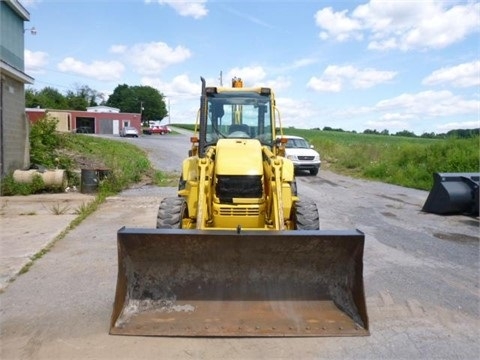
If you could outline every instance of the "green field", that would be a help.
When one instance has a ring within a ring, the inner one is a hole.
[[[433,180],[432,175],[436,172],[480,172],[480,162],[479,138],[459,139],[452,138],[444,139],[432,139],[403,137],[383,135],[373,135],[312,130],[286,129],[285,134],[302,136],[309,140],[321,154],[323,167],[343,174],[385,182],[418,189],[430,190]]]
[[[419,189],[430,190],[433,182],[433,172],[480,172],[480,146],[479,137],[464,139],[449,138],[445,139],[433,139],[380,135],[360,134],[344,132],[296,129],[287,127],[283,132],[288,135],[297,135],[305,138],[320,152],[322,160],[322,168],[346,175],[363,178]],[[177,126],[193,130],[193,124],[177,124]]]

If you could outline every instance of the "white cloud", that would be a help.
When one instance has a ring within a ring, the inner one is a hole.
[[[411,119],[415,116],[409,115],[411,114],[393,113],[384,113],[380,118],[380,119],[388,121],[392,121],[405,120]]]
[[[170,65],[181,63],[192,56],[190,50],[182,46],[178,46],[173,48],[162,42],[152,42],[150,43],[143,43],[137,44],[129,48],[123,48],[119,45],[116,45],[112,50],[122,51],[128,62],[132,64],[138,73],[146,75],[156,75]]]
[[[143,77],[141,80],[141,84],[151,86],[157,89],[166,96],[172,99],[180,97],[181,98],[199,98],[201,89],[200,80],[196,81],[191,81],[187,74],[182,74],[173,78],[171,82],[166,82],[158,78]]]
[[[286,77],[280,76],[274,79],[260,82],[256,84],[253,85],[255,86],[259,86],[270,87],[273,91],[277,93],[282,90],[284,90],[290,88],[291,84],[292,84],[290,79]]]
[[[48,55],[46,52],[38,51],[34,52],[26,49],[24,52],[25,63],[25,67],[26,73],[30,73],[35,74],[44,73],[44,70],[42,68],[48,64]]]
[[[480,30],[480,3],[468,2],[464,4],[457,4],[440,0],[400,1],[371,0],[367,4],[359,5],[349,16],[346,10],[335,12],[329,7],[318,11],[315,16],[317,26],[321,29],[320,35],[322,39],[332,38],[338,41],[342,41],[353,38],[359,40],[365,35],[369,40],[368,48],[374,50],[380,50],[399,49],[405,51],[415,49],[423,49],[430,48],[437,49],[444,48],[463,39],[467,36]]]
[[[397,73],[392,71],[382,71],[370,68],[360,69],[350,65],[346,66],[329,65],[324,71],[321,77],[312,77],[307,84],[307,87],[316,91],[335,92],[341,91],[344,85],[349,84],[352,88],[361,89],[369,88],[388,81],[394,78]]]
[[[480,102],[476,100],[467,100],[453,94],[449,91],[426,91],[414,94],[402,94],[394,98],[380,101],[376,105],[376,110],[386,112],[394,111],[400,112],[406,116],[411,116],[417,118],[444,117],[458,115],[472,114],[477,113],[480,107]]]
[[[316,91],[321,92],[340,92],[342,89],[342,84],[341,80],[337,78],[333,79],[324,79],[317,77],[313,77],[307,82],[307,87]]]
[[[117,61],[94,61],[89,64],[82,62],[71,57],[67,57],[60,62],[57,66],[60,71],[73,73],[98,80],[105,81],[111,81],[120,79],[125,69],[124,65]]]
[[[266,70],[260,66],[249,66],[241,68],[235,67],[223,74],[223,86],[229,87],[231,83],[231,79],[235,77],[240,78],[243,80],[244,87],[260,87],[258,86],[268,87],[272,88],[275,92],[290,87],[291,82],[288,78],[281,76],[274,79],[268,79]]]
[[[259,83],[263,81],[266,77],[266,71],[260,66],[252,66],[248,67],[239,68],[237,67],[233,68],[226,73],[226,81],[222,81],[224,86],[229,86],[230,82],[233,77],[242,78],[245,87],[254,86]]]
[[[328,7],[318,11],[315,15],[315,21],[318,26],[325,30],[320,33],[320,37],[325,40],[326,39],[332,37],[336,40],[340,41],[344,41],[350,38],[354,38],[361,39],[361,34],[359,31],[362,27],[361,23],[356,19],[349,18],[347,15],[347,9],[340,12],[334,12],[332,8]]]
[[[437,131],[442,132],[446,132],[450,130],[459,129],[469,129],[480,128],[480,121],[476,119],[476,121],[452,122],[451,122],[443,124],[437,126]]]
[[[118,54],[124,54],[127,50],[127,46],[123,45],[112,45],[109,50],[111,53]]]
[[[191,0],[187,1],[181,0],[144,0],[147,4],[156,2],[161,5],[167,5],[173,8],[179,15],[187,17],[192,17],[196,19],[202,18],[208,14],[208,11],[205,6],[207,0]]]
[[[480,61],[472,61],[474,62],[465,63],[455,66],[442,68],[433,72],[432,74],[423,79],[422,84],[425,85],[429,85],[450,84],[456,87],[465,87],[480,86]]]

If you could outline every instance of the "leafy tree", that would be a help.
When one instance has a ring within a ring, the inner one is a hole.
[[[480,132],[480,131],[479,127],[475,129],[457,129],[451,130],[446,133],[447,137],[462,138],[469,138],[473,137],[478,136]]]
[[[74,93],[73,91],[69,90],[67,93],[66,98],[68,109],[78,110],[85,111],[88,105],[88,100],[85,98]]]
[[[129,86],[125,84],[117,86],[106,102],[106,105],[119,108],[121,112],[142,113],[142,121],[153,119],[163,120],[168,114],[164,99],[164,95],[152,87],[148,86]]]
[[[436,134],[433,132],[427,133],[429,132],[425,132],[419,137],[424,138],[428,138],[432,139],[436,137]]]
[[[396,135],[394,136],[411,137],[416,137],[416,135],[412,132],[407,130],[403,130],[394,134]]]
[[[96,90],[92,89],[87,85],[77,85],[75,91],[69,90],[67,93],[66,98],[70,109],[81,110],[86,110],[87,107],[92,106],[96,106],[100,103],[104,102],[104,95]]]
[[[341,128],[334,128],[327,126],[326,125],[323,129],[323,131],[330,131],[343,132],[345,131]]]
[[[37,95],[37,93],[34,89],[30,88],[26,88],[28,89],[25,89],[25,106],[28,108],[32,108],[41,107],[41,105]]]
[[[31,127],[29,136],[30,144],[30,160],[32,164],[41,164],[50,167],[55,165],[55,150],[59,143],[59,138],[56,132],[56,127],[58,120],[46,115],[40,119],[34,124]]]
[[[27,89],[26,94],[26,107],[38,107],[46,109],[68,109],[67,102],[65,96],[58,91],[58,90],[51,87],[46,87],[39,91]]]

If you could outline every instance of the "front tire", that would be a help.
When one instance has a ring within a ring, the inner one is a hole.
[[[157,215],[157,222],[156,229],[178,229],[182,227],[182,220],[186,212],[186,202],[184,198],[174,197],[169,197],[163,199],[160,204]]]
[[[296,230],[319,230],[320,227],[318,209],[316,203],[309,200],[301,200],[296,203],[295,212],[295,226]]]

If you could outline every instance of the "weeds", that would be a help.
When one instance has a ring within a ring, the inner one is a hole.
[[[59,203],[57,203],[55,204],[49,208],[50,212],[55,215],[63,215],[67,213],[70,209],[71,208],[67,205],[63,205]]]
[[[89,206],[89,204],[83,203],[73,211],[77,215],[82,215],[88,212]]]

